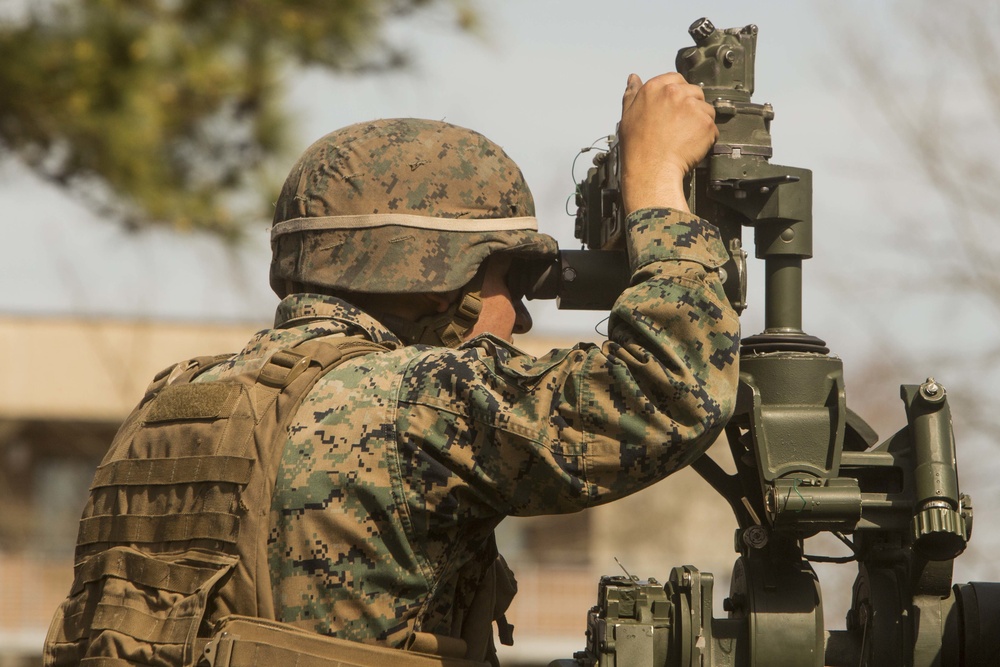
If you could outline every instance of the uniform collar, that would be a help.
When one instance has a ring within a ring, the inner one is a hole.
[[[275,317],[275,328],[285,329],[300,327],[311,329],[318,326],[328,330],[333,322],[342,325],[338,328],[348,335],[363,335],[371,341],[394,348],[399,348],[405,346],[398,337],[377,320],[356,307],[336,297],[306,293],[288,295],[278,305]]]

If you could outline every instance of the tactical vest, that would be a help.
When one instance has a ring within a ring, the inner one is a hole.
[[[169,368],[156,375],[139,405],[122,425],[94,478],[79,529],[71,594],[57,610],[46,639],[43,659],[46,666],[123,667],[127,665],[163,666],[296,664],[303,666],[389,664],[482,666],[462,659],[465,647],[415,638],[412,652],[348,642],[298,630],[276,622],[266,550],[271,498],[289,421],[315,382],[339,362],[386,349],[357,336],[307,341],[271,356],[260,370],[208,382],[191,382],[198,374],[227,357],[201,357]]]

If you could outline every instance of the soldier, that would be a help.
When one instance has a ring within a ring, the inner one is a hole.
[[[103,657],[103,664],[193,664],[201,658],[233,665],[299,660],[298,664],[419,664],[495,663],[491,622],[510,640],[503,614],[514,584],[498,555],[492,531],[504,516],[574,512],[636,492],[688,464],[711,444],[732,412],[737,378],[738,320],[725,299],[717,271],[727,258],[715,227],[687,213],[682,178],[706,153],[715,138],[714,112],[698,88],[669,73],[644,83],[630,76],[620,128],[628,252],[634,281],[614,305],[604,346],[580,345],[533,358],[511,345],[512,334],[528,331],[532,322],[509,280],[513,262],[550,260],[557,252],[555,240],[536,231],[533,200],[518,168],[500,147],[475,132],[441,122],[401,119],[354,124],[313,143],[293,168],[277,201],[272,234],[271,285],[281,299],[274,328],[258,333],[237,356],[189,361],[161,372],[122,429],[96,475],[78,538],[76,580],[46,640],[46,664],[75,664],[85,657]]]

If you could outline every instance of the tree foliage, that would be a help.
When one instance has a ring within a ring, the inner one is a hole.
[[[0,153],[14,154],[37,173],[76,194],[101,213],[133,229],[153,224],[209,231],[231,239],[237,237],[258,199],[247,194],[269,190],[261,185],[262,167],[280,151],[285,141],[286,119],[282,111],[282,79],[295,67],[319,66],[339,71],[365,71],[399,67],[406,63],[406,54],[385,39],[386,22],[449,0],[106,0],[32,0],[26,17],[0,22]],[[460,0],[453,0],[446,6],[461,28],[468,28],[474,16]]]

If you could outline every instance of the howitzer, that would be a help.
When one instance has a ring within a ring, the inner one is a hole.
[[[677,68],[689,82],[703,86],[706,100],[714,105],[720,140],[691,176],[688,191],[690,210],[718,225],[731,258],[723,269],[726,294],[738,312],[746,308],[746,257],[741,239],[744,227],[753,230],[756,257],[764,261],[765,331],[742,340],[737,407],[725,431],[736,467],[731,475],[706,455],[692,466],[730,505],[737,519],[736,560],[723,620],[712,617],[713,576],[689,566],[673,568],[666,583],[627,576],[601,578],[597,605],[588,613],[586,650],[552,664],[561,667],[670,667],[975,666],[1000,664],[1000,583],[952,584],[953,560],[963,552],[972,530],[972,501],[959,491],[955,445],[946,390],[932,379],[900,388],[907,424],[884,442],[847,406],[841,359],[830,355],[825,343],[802,330],[802,262],[812,256],[811,171],[771,164],[771,105],[752,103],[757,26],[718,31],[704,18],[688,29],[696,44],[677,53]],[[567,252],[525,287],[529,295],[560,296],[560,308],[608,308],[627,283],[627,265],[621,251],[624,223],[620,193],[617,141],[612,135],[609,150],[599,155],[577,192],[577,237],[590,249]],[[825,560],[803,554],[804,539],[822,532],[834,534],[852,550],[845,560],[857,561],[858,571],[845,630],[825,631],[820,583],[810,561]]]

